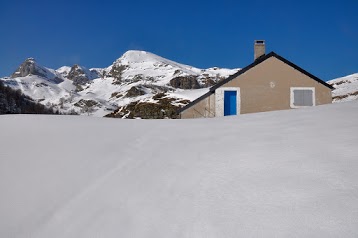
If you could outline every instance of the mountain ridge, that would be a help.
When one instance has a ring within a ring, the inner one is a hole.
[[[107,67],[103,68],[89,68],[76,64],[72,66],[63,66],[55,70],[38,64],[34,58],[27,58],[10,77],[0,78],[4,84],[16,90],[20,90],[27,96],[42,104],[64,113],[75,112],[83,115],[104,116],[126,118],[176,118],[178,109],[207,92],[209,87],[237,72],[240,68],[232,69],[213,67],[206,69],[202,69],[170,60],[146,51],[129,50]],[[333,102],[349,101],[358,99],[358,73],[328,81],[327,82],[336,88],[332,92]]]
[[[223,69],[216,67],[201,69],[169,60],[149,52],[143,51],[129,50],[107,67],[103,68],[87,68],[81,65],[63,66],[55,70],[39,65],[33,57],[25,60],[11,77],[2,78],[5,84],[15,89],[20,89],[24,94],[45,105],[56,108],[62,112],[75,111],[80,114],[99,116],[109,115],[113,112],[122,110],[129,105],[137,107],[145,106],[136,114],[128,117],[140,117],[144,114],[150,118],[175,118],[174,111],[207,91],[206,88],[234,73],[240,69]],[[156,105],[165,101],[166,109],[162,109]],[[192,89],[201,89],[194,93]]]

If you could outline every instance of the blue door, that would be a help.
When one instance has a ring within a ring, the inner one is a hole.
[[[237,91],[224,91],[224,116],[231,115],[237,115]]]

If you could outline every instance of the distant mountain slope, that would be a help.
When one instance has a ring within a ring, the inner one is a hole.
[[[41,104],[34,102],[30,97],[26,96],[19,90],[15,90],[9,87],[5,86],[0,79],[0,114],[59,114],[52,108],[48,108]]]
[[[358,99],[358,73],[357,73],[346,76],[328,81],[326,82],[336,88],[332,91],[333,101],[334,102],[340,102],[356,100]]]
[[[19,89],[24,93],[40,103],[57,108],[63,112],[74,111],[86,115],[119,117],[124,118],[133,118],[137,117],[146,118],[171,118],[176,117],[175,113],[178,108],[206,92],[208,87],[238,71],[240,69],[222,69],[218,68],[200,69],[169,60],[148,52],[131,50],[125,53],[108,67],[88,69],[80,65],[64,66],[56,70],[51,69],[38,65],[32,57],[24,61],[11,77],[2,78],[5,84],[15,89]],[[200,90],[194,92],[195,88]],[[134,113],[129,113],[134,110]]]

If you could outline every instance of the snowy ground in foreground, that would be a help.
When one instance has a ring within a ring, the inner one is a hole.
[[[0,237],[67,237],[126,237],[131,238],[222,237],[358,237],[358,122],[358,101],[305,109],[255,114],[215,119],[178,120],[121,120],[89,117],[12,115],[0,117]]]

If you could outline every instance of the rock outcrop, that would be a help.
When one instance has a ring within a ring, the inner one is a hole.
[[[166,96],[163,92],[152,97],[157,101],[156,103],[150,102],[144,102],[136,101],[129,104],[116,110],[105,117],[124,118],[131,119],[135,118],[150,119],[160,119],[169,118],[173,119],[178,118],[178,109],[180,108],[179,104],[186,105],[190,100],[181,100],[176,98],[164,97]]]
[[[36,75],[46,79],[55,83],[59,83],[63,81],[60,77],[53,72],[46,68],[38,65],[35,60],[34,58],[29,58],[24,61],[14,73],[10,76],[11,78],[24,77],[32,75]]]
[[[67,76],[68,79],[72,80],[74,85],[83,85],[87,83],[91,80],[98,77],[97,73],[94,71],[90,71],[85,68],[76,64],[72,66],[70,71]]]
[[[126,97],[135,97],[143,95],[145,95],[145,91],[140,87],[134,86],[130,88],[127,92]]]
[[[114,83],[117,84],[121,82],[122,80],[122,74],[124,70],[128,67],[127,65],[115,64],[114,64],[108,74],[107,77],[113,77],[115,79]]]
[[[198,83],[197,78],[196,76],[178,76],[180,77],[176,77],[170,80],[170,85],[175,88],[186,89],[198,89],[200,88],[200,84]]]

